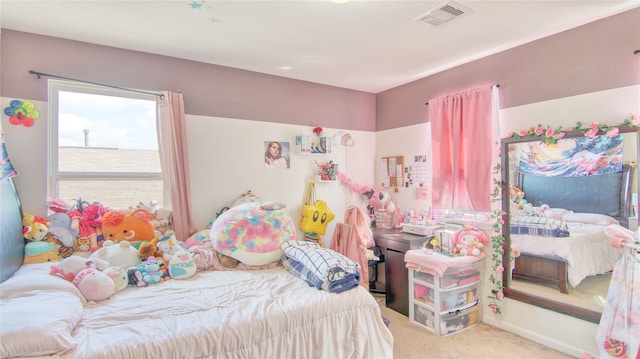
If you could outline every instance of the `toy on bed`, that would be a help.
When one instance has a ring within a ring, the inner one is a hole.
[[[166,260],[164,261],[168,263],[176,252],[181,251],[186,251],[186,247],[183,242],[177,240],[174,233],[169,235],[164,235],[158,240],[156,245],[158,249],[161,253],[161,256]]]
[[[59,263],[51,266],[50,274],[60,277],[68,281],[72,281],[79,272],[85,269],[90,268],[101,270],[108,267],[108,263],[100,259],[94,258],[86,258],[76,255],[74,255],[64,259]]]
[[[153,213],[143,209],[136,209],[129,212],[114,210],[107,211],[102,217],[102,230],[105,240],[110,240],[115,243],[124,241],[128,241],[137,248],[138,248],[142,241],[148,241],[154,239],[154,229],[152,221]]]
[[[23,212],[23,228],[24,238],[29,241],[40,241],[44,239],[48,232],[48,224],[46,219],[34,215],[29,213]]]
[[[101,301],[109,298],[116,292],[114,281],[106,274],[94,268],[88,268],[79,272],[74,278],[72,282],[80,291],[87,300],[92,301]]]
[[[89,256],[89,259],[96,259],[107,263],[107,266],[113,266],[120,267],[125,269],[137,266],[142,261],[137,250],[127,241],[123,241],[119,243],[114,243],[110,240],[106,240],[101,248]]]
[[[25,249],[24,264],[28,264],[50,262],[59,262],[61,258],[58,248],[52,243],[44,241],[38,241],[34,242],[30,242],[26,244]]]
[[[159,240],[159,237],[156,237],[151,240],[147,241],[141,243],[138,249],[138,254],[141,260],[144,260],[151,256],[158,257],[162,257],[162,251],[158,248],[157,244]]]
[[[284,210],[285,205],[278,202],[248,202],[233,207],[219,216],[212,226],[210,234],[210,239],[214,249],[223,255],[249,265],[263,265],[280,260],[282,255],[281,244],[289,240],[296,240],[296,227],[289,213]]]
[[[164,208],[160,208],[155,211],[153,219],[151,221],[154,227],[154,236],[159,238],[165,235],[176,234],[172,229],[172,213],[170,209]]]
[[[78,232],[78,238],[90,241],[89,242],[89,248],[92,252],[97,250],[101,245],[104,238],[101,231],[101,218],[107,210],[98,202],[91,203],[84,201],[80,198],[75,206],[69,213],[69,217],[71,218],[71,229]]]
[[[162,260],[155,257],[151,256],[135,267],[140,271],[143,281],[148,284],[154,284],[159,283],[162,279],[163,274],[160,268],[162,264]]]
[[[184,250],[180,250],[174,253],[168,263],[168,271],[172,279],[185,279],[189,278],[195,274],[197,270],[193,254],[188,252]]]
[[[483,252],[484,244],[489,242],[487,235],[482,230],[475,228],[467,227],[455,233],[453,240],[453,253],[465,256],[480,256]]]

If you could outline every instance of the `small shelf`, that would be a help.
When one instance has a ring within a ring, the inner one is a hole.
[[[332,154],[332,139],[331,137],[311,135],[297,135],[295,144],[296,142],[297,153],[301,155],[324,156]]]

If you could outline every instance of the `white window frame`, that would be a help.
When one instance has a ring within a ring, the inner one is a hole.
[[[59,165],[58,160],[59,156],[58,127],[58,94],[60,91],[67,92],[75,92],[109,96],[113,96],[147,100],[156,101],[156,95],[146,94],[84,83],[50,79],[48,82],[48,108],[49,112],[48,131],[48,156],[47,167],[49,175],[48,188],[48,196],[51,198],[59,198],[59,181],[87,180],[104,181],[127,180],[133,181],[138,180],[144,181],[151,180],[163,180],[162,172],[79,172],[67,171],[63,172],[59,171]],[[167,203],[167,193],[163,192],[164,203]],[[158,115],[156,111],[156,119]]]

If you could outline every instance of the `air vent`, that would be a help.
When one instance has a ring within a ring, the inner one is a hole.
[[[429,24],[433,26],[438,26],[443,24],[447,22],[468,12],[469,11],[460,5],[453,2],[449,1],[427,13],[427,14],[420,16],[414,20],[422,21]]]

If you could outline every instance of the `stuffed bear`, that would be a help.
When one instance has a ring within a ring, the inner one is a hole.
[[[154,235],[159,238],[165,235],[168,235],[176,233],[172,229],[172,213],[170,209],[164,208],[160,208],[155,211],[152,221],[154,228]]]

